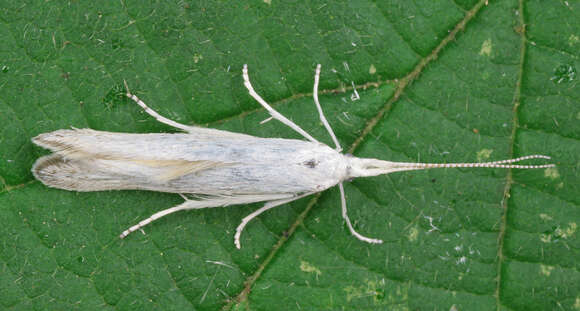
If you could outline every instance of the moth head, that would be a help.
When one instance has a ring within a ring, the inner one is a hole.
[[[367,177],[380,175],[387,174],[397,171],[397,162],[392,162],[369,158],[359,158],[347,155],[347,179],[355,178],[360,177]]]

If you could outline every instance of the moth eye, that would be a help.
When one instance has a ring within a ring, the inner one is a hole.
[[[304,165],[307,167],[311,168],[315,168],[319,163],[319,161],[317,161],[314,159],[310,159],[310,160],[303,162],[303,166]]]

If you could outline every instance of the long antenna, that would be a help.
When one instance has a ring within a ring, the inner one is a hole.
[[[424,163],[402,162],[385,161],[376,159],[354,158],[350,158],[350,168],[348,178],[370,176],[374,176],[396,172],[437,168],[496,168],[519,169],[538,169],[555,167],[555,164],[531,165],[510,164],[531,159],[552,159],[548,156],[542,155],[530,155],[513,159],[476,163]]]
[[[470,163],[423,163],[401,162],[392,162],[398,164],[396,168],[407,168],[404,170],[430,169],[431,168],[506,168],[529,169],[535,169],[555,167],[555,164],[529,165],[509,164],[531,159],[545,159],[550,160],[550,156],[540,155],[530,155],[511,159],[488,162]]]

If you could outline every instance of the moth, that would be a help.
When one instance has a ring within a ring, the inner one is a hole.
[[[322,110],[318,97],[318,89],[321,67],[320,63],[315,69],[313,97],[320,119],[335,144],[334,149],[318,141],[293,122],[282,115],[269,105],[254,89],[249,78],[247,65],[243,66],[242,76],[248,92],[271,116],[267,121],[272,118],[278,120],[303,136],[306,140],[275,138],[264,138],[214,129],[185,125],[166,118],[150,108],[127,88],[127,96],[143,108],[145,112],[160,122],[180,130],[185,133],[153,133],[145,134],[117,133],[87,129],[64,129],[38,135],[31,140],[37,145],[50,150],[52,154],[39,158],[32,167],[33,175],[46,186],[73,191],[140,190],[156,191],[180,194],[184,199],[183,203],[156,213],[129,228],[119,235],[123,238],[162,217],[183,210],[209,208],[258,202],[266,202],[263,206],[242,219],[235,232],[234,243],[237,248],[241,248],[240,237],[246,225],[265,211],[338,185],[340,192],[342,215],[351,234],[362,241],[370,243],[383,243],[380,239],[366,237],[355,230],[348,216],[343,185],[343,181],[359,177],[367,177],[404,171],[438,168],[510,168],[533,169],[553,167],[553,164],[535,165],[517,165],[512,163],[530,159],[551,159],[543,155],[531,155],[508,160],[480,163],[419,163],[393,162],[370,158],[359,158],[341,153],[341,147]]]

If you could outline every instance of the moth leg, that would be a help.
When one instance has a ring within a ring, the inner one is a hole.
[[[243,69],[243,73],[244,85],[248,90],[250,95],[266,109],[270,113],[271,117],[278,120],[300,134],[308,140],[314,142],[319,142],[302,129],[296,124],[282,115],[269,105],[254,89],[250,82],[248,73],[247,64],[244,64]]]
[[[165,118],[149,107],[141,100],[135,95],[131,94],[128,87],[125,82],[125,86],[127,90],[126,96],[134,101],[143,108],[143,110],[158,121],[165,124],[182,130],[188,132],[193,131],[191,126],[184,125],[175,121]]]
[[[339,186],[341,198],[342,211],[342,215],[347,224],[348,227],[350,231],[354,236],[360,240],[368,243],[379,244],[383,243],[383,241],[379,239],[369,238],[362,235],[355,231],[351,222],[347,214],[346,200],[343,187],[342,182],[338,184],[340,185]]]
[[[298,196],[289,198],[287,199],[275,200],[268,202],[262,207],[247,216],[243,218],[241,222],[236,229],[236,232],[234,238],[234,243],[239,250],[241,247],[240,238],[243,231],[246,225],[252,220],[264,212],[268,210],[281,205],[287,203],[297,200],[309,195],[313,194],[315,192],[310,192]]]
[[[341,152],[342,148],[325,116],[319,102],[318,95],[318,88],[321,69],[321,65],[319,63],[316,68],[314,80],[313,95],[314,102],[319,113],[319,117],[321,121],[327,130],[333,141],[335,145],[335,149],[337,152]]]
[[[202,201],[196,201],[187,199],[185,202],[176,206],[160,211],[141,221],[135,225],[122,232],[119,237],[122,239],[126,237],[131,233],[136,231],[142,228],[152,222],[158,219],[178,211],[192,209],[197,209],[220,206],[214,204],[210,201],[206,202]]]
[[[160,211],[141,221],[135,225],[122,232],[119,237],[123,239],[131,233],[140,229],[152,222],[158,219],[173,213],[184,210],[209,208],[216,207],[239,204],[245,204],[263,201],[284,199],[286,196],[276,195],[265,195],[261,196],[253,195],[249,195],[234,197],[223,197],[211,199],[195,200],[189,199],[182,194],[178,194],[186,201],[178,205],[161,211]]]

